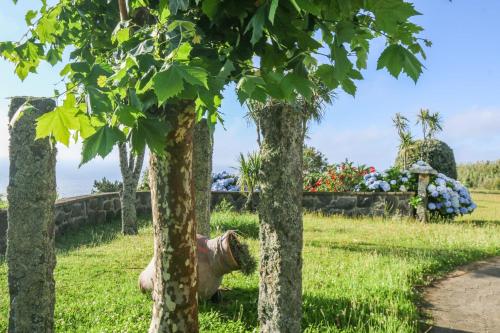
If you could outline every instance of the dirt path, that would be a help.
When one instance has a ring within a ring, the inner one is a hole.
[[[427,311],[433,319],[434,326],[428,332],[439,333],[458,333],[462,332],[487,333],[500,333],[500,256],[490,260],[478,262],[464,267],[427,289],[424,295]]]

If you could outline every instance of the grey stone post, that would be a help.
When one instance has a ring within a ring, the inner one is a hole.
[[[296,333],[301,332],[302,306],[302,253],[303,239],[302,206],[303,183],[302,178],[303,145],[304,141],[302,129],[303,116],[301,108],[283,103],[270,104],[261,112],[260,119],[263,136],[261,151],[262,162],[260,175],[261,186],[259,210],[260,230],[260,278],[258,308],[258,313],[260,324],[260,332],[264,333],[283,332]]]
[[[437,171],[433,169],[430,165],[424,162],[420,161],[411,166],[410,171],[418,176],[418,180],[417,195],[421,198],[421,202],[419,204],[416,209],[416,216],[418,220],[425,223],[429,221],[428,203],[428,199],[427,188],[429,184],[431,174],[437,174]]]
[[[206,236],[210,236],[210,210],[211,194],[212,172],[213,138],[206,119],[202,119],[194,126],[193,141],[193,173],[195,193],[195,216],[197,227],[197,233]]]
[[[49,139],[35,140],[36,119],[56,106],[54,100],[46,98],[16,97],[11,100],[9,113],[10,155],[9,183],[7,191],[9,204],[8,211],[7,251],[8,281],[10,297],[9,332],[54,332],[55,285],[53,274],[56,262],[54,246],[54,205],[56,198],[56,178],[55,174],[56,150],[51,145]]]

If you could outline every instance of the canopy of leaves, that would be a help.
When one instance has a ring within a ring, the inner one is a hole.
[[[40,7],[26,12],[27,33],[19,42],[0,42],[0,55],[15,64],[15,72],[22,79],[36,70],[42,60],[53,65],[62,61],[64,50],[72,49],[67,64],[61,72],[66,84],[66,91],[55,95],[66,98],[63,105],[39,120],[38,137],[50,136],[67,145],[71,135],[84,138],[83,163],[97,155],[105,156],[117,142],[131,140],[134,150],[141,151],[147,145],[154,151],[161,151],[169,127],[163,118],[170,106],[182,100],[195,100],[199,119],[205,112],[212,123],[220,119],[217,110],[220,104],[224,87],[230,82],[237,82],[237,93],[241,102],[252,100],[264,102],[269,98],[292,101],[299,97],[310,99],[318,83],[332,91],[339,88],[354,96],[356,90],[355,80],[363,79],[360,71],[366,68],[370,41],[378,37],[385,39],[386,47],[379,58],[377,68],[386,68],[396,78],[403,72],[414,80],[422,73],[422,66],[417,57],[425,58],[421,44],[430,42],[417,37],[422,29],[409,20],[419,14],[411,3],[401,0],[225,0],[128,0],[129,19],[121,22],[117,0],[60,0],[50,7],[42,0]]]

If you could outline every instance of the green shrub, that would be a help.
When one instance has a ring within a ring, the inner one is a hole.
[[[467,164],[462,164],[458,166],[458,178],[462,183],[471,188],[491,190],[500,190],[500,159],[495,161],[483,161]]]
[[[400,150],[396,159],[395,164],[398,168],[404,169],[404,157],[406,153],[407,167],[420,160],[424,160],[439,172],[444,174],[450,178],[457,179],[457,169],[453,150],[444,142],[436,139],[426,140],[427,144],[422,140],[415,141],[414,144],[403,150]]]
[[[328,166],[328,162],[326,156],[314,147],[304,146],[303,153],[303,170],[304,178],[311,174],[319,174],[327,171]]]
[[[6,209],[8,205],[7,201],[4,195],[2,194],[0,194],[0,209]]]
[[[139,190],[137,191],[150,191],[149,178],[149,169],[150,168],[146,167],[143,173],[137,189]]]
[[[116,181],[112,182],[105,177],[100,180],[95,180],[94,183],[91,193],[102,193],[117,192],[121,191],[122,187],[122,182]]]

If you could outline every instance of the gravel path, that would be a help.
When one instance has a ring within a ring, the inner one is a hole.
[[[459,269],[427,290],[424,295],[428,312],[433,319],[434,326],[427,332],[440,333],[458,333],[462,332],[487,333],[500,333],[500,256],[490,260],[478,262]]]

